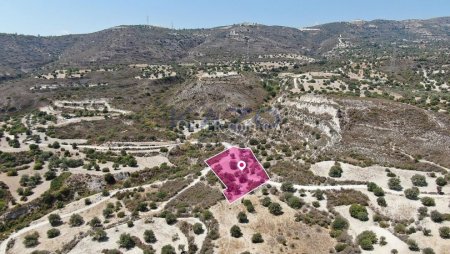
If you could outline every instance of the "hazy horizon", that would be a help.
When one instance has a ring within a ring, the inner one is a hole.
[[[194,2],[188,2],[179,0],[165,1],[139,1],[123,2],[115,0],[111,1],[101,0],[93,2],[82,0],[75,2],[50,0],[43,2],[24,0],[0,2],[0,9],[4,11],[0,18],[0,33],[11,33],[46,36],[72,34],[84,34],[122,25],[150,25],[168,28],[182,29],[211,28],[247,22],[268,25],[274,25],[299,28],[334,22],[361,20],[369,21],[378,19],[391,20],[426,19],[449,16],[450,5],[449,1],[439,0],[428,1],[414,0],[364,2],[355,0],[333,1],[329,0],[309,1],[283,0],[278,2],[250,0],[244,2],[235,0],[227,1],[218,1],[213,4],[205,0],[198,0]]]
[[[433,17],[421,19],[413,19],[415,18],[407,19],[398,19],[400,20],[392,19],[378,19],[366,20],[362,19],[346,20],[333,21],[307,26],[300,27],[288,26],[273,24],[268,24],[260,23],[256,22],[246,21],[230,24],[225,24],[216,26],[208,27],[181,28],[149,24],[148,25],[153,27],[157,27],[167,29],[181,30],[188,29],[186,30],[193,29],[191,30],[200,29],[211,29],[229,26],[244,24],[254,24],[266,26],[277,26],[295,28],[307,28],[331,23],[342,22],[351,22],[362,21],[369,22],[377,20],[397,21],[414,20],[429,20],[433,19],[449,17],[450,16],[436,16],[438,17]],[[50,37],[54,36],[77,35],[93,33],[100,31],[111,29],[116,27],[127,26],[144,26],[148,24],[121,24],[123,25],[117,25],[109,27],[102,28],[98,30],[82,33],[74,33],[60,34],[50,35],[32,34],[10,33],[5,33],[0,31],[0,34],[14,34],[28,36],[35,36]]]

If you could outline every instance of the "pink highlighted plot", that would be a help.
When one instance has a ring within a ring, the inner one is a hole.
[[[242,148],[232,147],[210,158],[205,161],[226,187],[223,193],[228,201],[231,203],[239,199],[264,184],[269,180],[269,176],[257,159],[250,148]]]

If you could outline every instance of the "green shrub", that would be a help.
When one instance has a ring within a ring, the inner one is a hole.
[[[255,212],[255,209],[251,201],[246,199],[243,199],[242,202],[246,208],[249,213],[251,213]]]
[[[376,244],[378,240],[376,234],[372,231],[366,231],[368,230],[364,231],[357,236],[357,241],[363,250],[373,250],[373,244]]]
[[[417,187],[414,187],[407,189],[404,191],[405,197],[411,200],[418,200],[418,197],[420,193],[419,189]]]
[[[168,225],[172,225],[177,222],[177,218],[173,213],[169,212],[168,211],[165,215],[165,218],[166,222]]]
[[[439,234],[441,238],[446,239],[450,239],[450,227],[444,226],[445,227],[440,227],[439,230]]]
[[[378,197],[377,200],[378,205],[382,207],[387,207],[387,203],[384,197]]]
[[[129,249],[134,248],[135,244],[136,244],[134,240],[133,239],[130,234],[126,234],[124,233],[122,234],[121,234],[118,242],[117,242],[121,248]]]
[[[390,178],[388,182],[388,185],[389,189],[397,191],[400,191],[404,188],[401,186],[401,182],[399,178]]]
[[[245,213],[246,212],[239,212],[237,216],[239,223],[248,223],[248,219]]]
[[[44,172],[44,176],[45,180],[49,181],[55,179],[56,177],[56,172],[54,170],[51,170],[47,171],[45,174]]]
[[[338,230],[343,230],[348,229],[349,225],[349,224],[348,220],[341,216],[336,216],[336,217],[332,223],[331,225],[333,229]]]
[[[287,201],[288,206],[290,206],[290,207],[295,209],[299,209],[306,203],[303,200],[295,196],[292,196],[288,198]]]
[[[260,200],[261,205],[265,207],[268,207],[271,203],[271,199],[268,197],[264,197],[264,198]]]
[[[443,177],[438,177],[436,180],[436,184],[439,186],[445,186],[447,184],[447,180]]]
[[[18,174],[16,169],[9,169],[7,173],[7,176],[17,176]]]
[[[127,226],[130,228],[134,226],[134,224],[132,220],[128,220],[130,221],[127,221]]]
[[[54,238],[60,235],[60,230],[55,228],[51,228],[53,229],[49,229],[47,232],[47,235],[49,239]]]
[[[380,246],[384,246],[387,245],[386,237],[382,236],[380,238],[380,244],[379,242]]]
[[[93,240],[95,241],[102,242],[107,240],[108,239],[107,234],[103,229],[97,228],[91,234]]]
[[[341,166],[339,162],[335,162],[335,164],[330,168],[329,172],[329,176],[331,177],[338,178],[342,176],[343,171]]]
[[[252,243],[260,243],[264,242],[264,241],[261,234],[259,233],[255,233],[254,235],[253,233],[252,240],[251,238]]]
[[[26,248],[31,248],[37,246],[39,243],[38,238],[39,240],[39,233],[35,231],[35,232],[32,233],[25,236],[24,239],[23,243]]]
[[[428,185],[426,179],[426,177],[422,175],[418,174],[416,174],[411,177],[412,184],[415,186],[422,187],[423,187]]]
[[[334,248],[335,248],[336,252],[341,252],[346,249],[348,245],[344,243],[337,243]]]
[[[320,200],[318,201],[324,200],[324,192],[321,190],[320,189],[316,190],[313,194],[313,198],[314,197],[318,200]]]
[[[78,214],[75,214],[71,215],[71,216],[69,220],[69,225],[73,227],[75,227],[80,226],[84,224],[84,220],[82,216]]]
[[[377,186],[373,191],[374,195],[378,197],[384,196],[385,194],[384,190],[380,187]]]
[[[412,251],[418,251],[420,250],[416,241],[412,239],[408,239],[407,242],[408,248]]]
[[[231,236],[235,238],[238,238],[242,236],[242,233],[240,229],[237,225],[235,225],[231,227],[230,232]]]
[[[289,192],[294,193],[296,190],[293,185],[293,184],[288,182],[284,182],[281,186],[281,190],[285,192]]]
[[[352,204],[349,209],[350,215],[354,218],[358,219],[362,221],[367,221],[368,219],[368,213],[366,207],[359,204]]]
[[[145,230],[144,233],[144,239],[146,243],[155,243],[157,240],[153,231],[154,230]]]
[[[435,254],[434,250],[431,248],[425,248],[422,250],[422,254]]]
[[[203,234],[204,232],[203,225],[200,223],[195,223],[193,226],[193,232],[198,235]]]
[[[111,173],[108,173],[104,175],[104,179],[106,182],[106,183],[111,185],[116,183],[116,181],[114,177]]]
[[[176,254],[175,248],[169,244],[164,246],[163,246],[161,250],[161,254]]]
[[[124,218],[125,216],[125,212],[121,211],[117,213],[117,217],[120,218]]]
[[[424,206],[435,206],[435,202],[434,198],[428,197],[425,197],[421,198],[421,201]]]
[[[106,218],[104,219],[108,219],[114,212],[112,208],[107,207],[107,208],[104,209],[102,213],[104,214],[102,215]]]
[[[255,146],[259,144],[258,140],[254,139],[250,139],[249,143],[251,144],[249,145]]]
[[[379,187],[378,186],[377,184],[373,182],[369,182],[367,185],[368,189],[368,191],[373,192],[375,188]]]
[[[394,231],[399,234],[406,234],[406,225],[405,225],[401,223],[397,224],[396,224],[394,228]]]
[[[280,204],[275,202],[272,202],[268,207],[270,213],[277,216],[283,214],[282,208]]]
[[[49,222],[51,226],[55,227],[61,225],[62,223],[61,217],[57,214],[50,214],[48,217]]]
[[[94,217],[89,223],[90,226],[94,228],[96,227],[100,227],[102,225],[101,221],[98,217]]]
[[[444,221],[444,217],[443,214],[442,214],[436,210],[435,210],[430,213],[430,217],[433,222],[439,223],[443,221]]]

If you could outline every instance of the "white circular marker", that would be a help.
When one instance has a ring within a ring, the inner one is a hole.
[[[243,170],[245,169],[246,165],[247,164],[243,161],[239,161],[237,165],[238,169],[242,171]]]

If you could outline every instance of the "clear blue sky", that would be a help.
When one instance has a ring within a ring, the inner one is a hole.
[[[160,26],[180,28],[188,28],[211,27],[244,22],[255,22],[270,25],[280,25],[296,27],[301,27],[336,21],[345,21],[359,19],[369,20],[376,19],[393,19],[398,20],[415,18],[419,19],[446,16],[450,16],[450,0],[270,0],[139,0],[9,0],[0,0],[0,33],[12,33],[40,35],[58,35],[70,33],[88,33],[119,25],[146,24],[148,15],[150,24]]]

